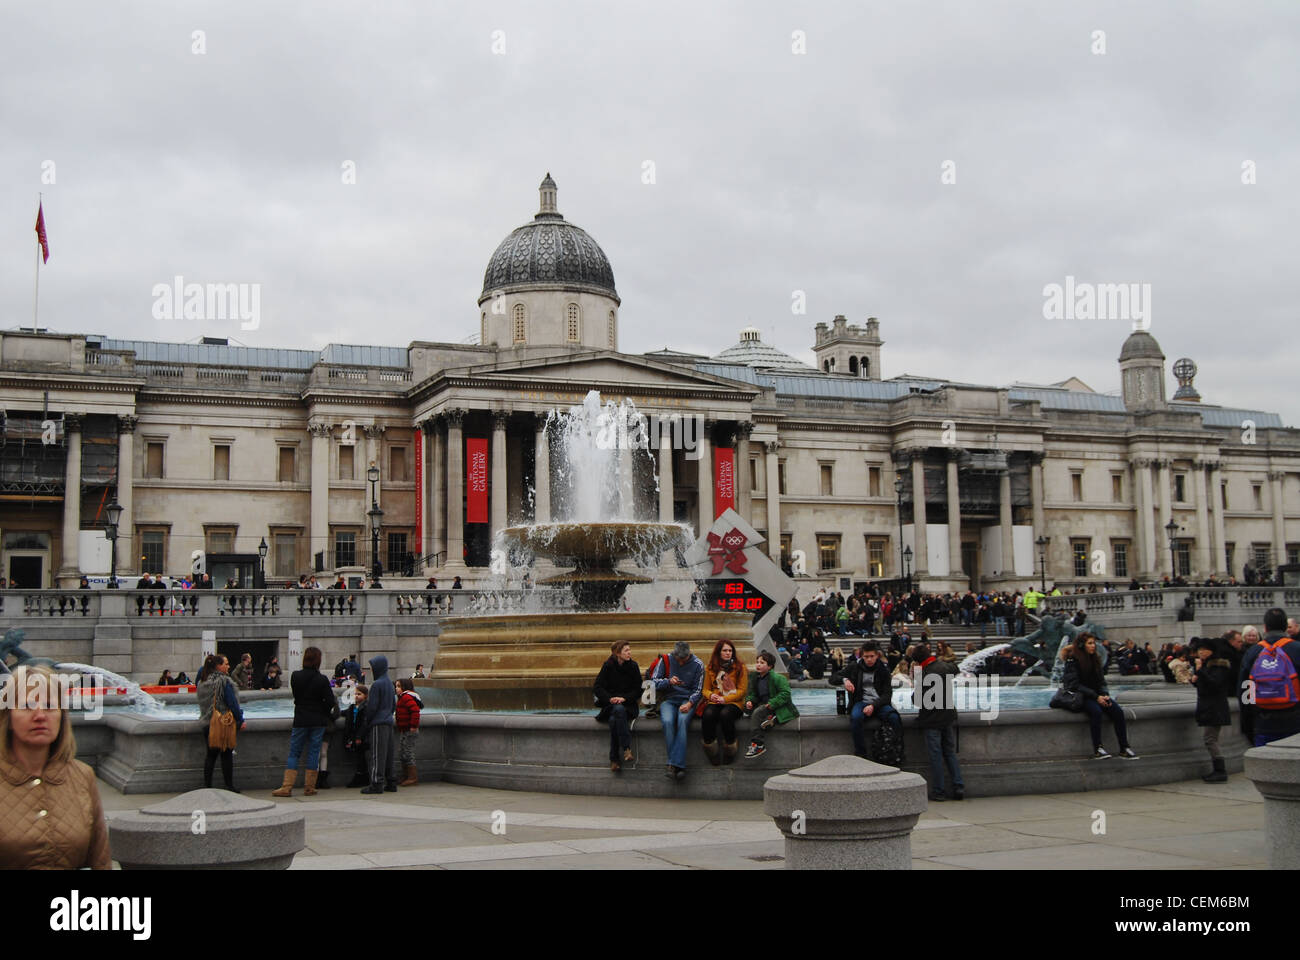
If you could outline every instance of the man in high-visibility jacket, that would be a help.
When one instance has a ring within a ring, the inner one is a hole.
[[[1037,615],[1037,609],[1041,600],[1046,596],[1031,586],[1024,596],[1024,608],[1028,614]]]

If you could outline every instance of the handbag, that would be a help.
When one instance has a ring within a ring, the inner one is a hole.
[[[1062,686],[1054,694],[1049,703],[1050,708],[1062,709],[1072,712],[1079,712],[1083,710],[1084,694],[1080,691],[1069,692]]]
[[[217,709],[217,704],[222,692],[222,685],[218,684],[217,688],[214,693],[213,704],[208,733],[209,748],[224,750],[233,750],[236,745],[237,734],[234,715],[231,711],[222,712]]]

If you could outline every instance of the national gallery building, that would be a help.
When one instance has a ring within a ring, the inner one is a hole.
[[[987,386],[908,376],[883,379],[881,327],[875,317],[853,325],[841,316],[810,329],[815,367],[764,344],[753,328],[716,355],[620,352],[619,297],[611,264],[592,237],[561,215],[550,175],[540,186],[540,211],[506,237],[489,259],[480,296],[478,344],[417,341],[403,347],[330,345],[322,350],[246,348],[215,340],[185,344],[23,331],[0,332],[0,563],[15,587],[76,587],[82,574],[107,575],[106,506],[120,504],[116,552],[118,576],[185,573],[200,549],[219,587],[229,575],[246,584],[260,562],[269,581],[363,575],[372,565],[372,504],[382,510],[378,558],[386,572],[485,579],[494,532],[508,525],[572,516],[569,477],[555,453],[547,415],[579,403],[593,389],[665,425],[649,448],[629,451],[632,510],[641,518],[684,521],[698,531],[731,504],[767,538],[773,557],[789,558],[822,584],[910,575],[928,589],[1023,587],[1045,575],[1049,583],[1118,583],[1176,573],[1197,579],[1296,562],[1300,547],[1300,433],[1269,412],[1225,408],[1200,400],[1190,360],[1174,364],[1178,392],[1166,397],[1166,359],[1154,337],[1140,330],[1117,344],[1120,392],[1098,394],[1076,379],[1052,385]]]

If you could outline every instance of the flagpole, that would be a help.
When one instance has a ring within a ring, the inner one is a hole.
[[[39,274],[42,250],[40,238],[38,234],[36,248],[36,271],[34,305],[33,328],[33,334],[37,333],[38,329],[39,283]],[[38,209],[43,211],[43,194],[38,193]]]

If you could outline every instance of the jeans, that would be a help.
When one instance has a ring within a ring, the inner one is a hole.
[[[856,756],[869,760],[869,751],[865,735],[864,724],[868,718],[864,714],[866,703],[860,700],[852,706],[850,713],[850,722]],[[900,716],[895,708],[888,704],[876,704],[871,716],[889,723],[901,732],[902,725]]]
[[[1126,723],[1122,708],[1112,700],[1109,707],[1103,707],[1096,700],[1084,699],[1084,708],[1088,715],[1092,739],[1094,748],[1100,748],[1102,740],[1101,735],[1101,718],[1103,713],[1109,717],[1113,723],[1121,751],[1129,747],[1126,729]]]
[[[1008,636],[1008,630],[1007,619],[1004,617],[995,618],[995,635],[1000,636]]]
[[[667,764],[685,770],[685,758],[687,747],[688,727],[693,714],[693,708],[684,714],[680,710],[681,704],[666,701],[660,704],[660,717],[668,757]]]
[[[306,749],[306,769],[312,771],[318,770],[321,743],[325,731],[325,727],[293,727],[291,733],[289,751],[285,766],[289,770],[298,770],[298,757]]]
[[[943,795],[945,788],[944,767],[946,762],[954,790],[964,789],[964,784],[955,751],[954,727],[950,725],[940,728],[925,729],[924,733],[929,756],[931,779],[930,790]]]
[[[610,743],[609,757],[611,762],[621,761],[623,751],[631,746],[631,733],[629,723],[629,705],[625,703],[612,705],[609,717]],[[635,705],[630,708],[635,711]]]

